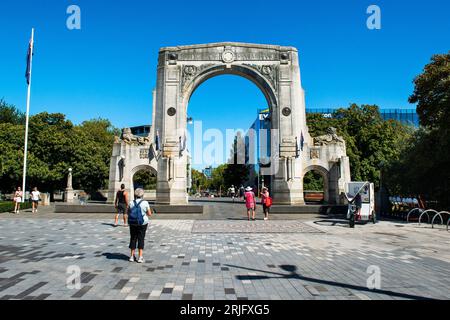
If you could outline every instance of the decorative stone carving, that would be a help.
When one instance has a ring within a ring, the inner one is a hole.
[[[133,135],[130,128],[125,128],[124,130],[123,128],[121,140],[127,144],[134,145],[148,145],[151,143],[150,138],[151,137],[141,137]]]
[[[144,148],[146,149],[140,149],[140,159],[149,159],[150,151],[150,149],[148,148]]]
[[[310,158],[311,160],[316,159],[320,159],[320,149],[318,148],[312,148],[310,151]]]
[[[279,67],[276,65],[266,65],[246,64],[242,64],[251,68],[255,69],[265,77],[270,82],[272,86],[276,93],[278,90],[278,79]]]
[[[292,111],[289,107],[285,107],[284,109],[283,107],[282,113],[285,117],[289,117],[291,115]]]
[[[215,64],[204,64],[200,66],[191,65],[187,65],[183,67],[182,78],[181,84],[183,89],[183,93],[186,90],[187,86],[187,84],[203,71],[209,68]]]
[[[191,80],[197,73],[197,66],[192,65],[188,65],[184,67],[183,74],[185,80]]]
[[[235,54],[230,50],[226,50],[222,55],[222,59],[224,63],[231,63],[235,61]]]
[[[321,146],[336,143],[345,143],[343,139],[337,135],[337,129],[332,127],[331,127],[327,129],[327,134],[314,138],[314,145],[317,146]]]

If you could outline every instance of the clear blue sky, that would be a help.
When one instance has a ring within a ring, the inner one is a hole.
[[[450,0],[408,1],[404,0],[286,1],[218,1],[70,0],[1,0],[0,8],[0,97],[24,110],[26,97],[25,58],[31,27],[36,27],[36,35],[33,77],[32,114],[44,111],[65,113],[75,123],[98,117],[108,118],[117,128],[151,123],[151,94],[156,82],[156,69],[158,49],[165,46],[227,41],[234,41],[295,46],[299,49],[303,86],[306,91],[307,106],[317,108],[346,106],[352,102],[379,105],[384,108],[409,107],[407,100],[413,89],[412,80],[429,60],[432,54],[449,52],[450,48]],[[246,80],[230,76],[223,76],[206,81],[192,97],[189,113],[196,119],[205,121],[207,127],[248,128],[256,116],[256,109],[264,107],[266,103],[263,96],[254,85]],[[78,4],[82,11],[82,30],[69,31],[66,27],[66,10],[69,4]],[[382,12],[382,30],[369,31],[366,26],[366,8],[372,4],[380,5]]]

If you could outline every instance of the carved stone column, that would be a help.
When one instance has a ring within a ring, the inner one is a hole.
[[[73,203],[74,201],[74,192],[72,184],[72,168],[70,168],[69,171],[67,181],[67,187],[64,194],[64,198],[66,203]]]

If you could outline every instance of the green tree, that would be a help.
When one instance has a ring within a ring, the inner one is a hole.
[[[441,130],[449,128],[450,110],[450,52],[447,54],[435,55],[431,58],[431,62],[425,66],[423,73],[416,77],[414,81],[415,87],[413,94],[409,98],[409,103],[417,103],[417,109],[420,119],[421,125],[427,128]]]
[[[249,178],[250,172],[250,165],[243,163],[245,159],[245,140],[239,132],[235,138],[230,154],[230,162],[224,169],[223,176],[224,174],[224,185],[227,189],[233,185],[236,187],[238,187],[245,182]]]
[[[156,175],[149,171],[143,170],[138,172],[134,175],[133,181],[135,186],[134,185],[135,188],[139,186],[140,187],[144,188],[144,190],[156,190],[157,183],[157,179]]]
[[[17,109],[14,105],[10,105],[6,103],[3,99],[0,99],[0,124],[5,123],[7,123],[17,125],[25,124],[25,114]]]
[[[450,54],[446,54],[433,56],[430,63],[425,66],[423,73],[414,79],[415,89],[409,100],[413,103],[417,103],[418,111],[422,128],[416,132],[410,140],[406,142],[401,157],[387,168],[386,178],[390,189],[404,195],[421,195],[426,199],[438,202],[432,205],[434,209],[443,209],[448,210],[450,206],[450,160],[450,128],[449,124],[450,114]]]
[[[197,170],[193,169],[192,170],[192,192],[195,193],[199,192],[208,188],[208,184],[206,176],[201,172]]]
[[[92,193],[107,186],[107,180],[109,172],[109,164],[115,129],[105,120],[99,119],[88,121],[79,126],[75,126],[61,114],[51,114],[44,112],[30,118],[27,183],[27,190],[36,185],[43,191],[51,192],[58,190],[63,190],[66,186],[66,179],[69,167],[74,169],[74,187],[85,190]],[[0,184],[1,192],[11,192],[22,180],[24,141],[24,125],[11,120],[7,123],[0,123]],[[21,114],[13,106],[8,114]]]
[[[229,165],[227,164],[223,164],[212,170],[211,178],[209,182],[209,188],[213,189],[217,191],[222,191],[220,192],[225,193],[228,189],[225,178]]]
[[[357,181],[370,181],[379,186],[380,180],[381,166],[388,164],[399,159],[405,143],[411,135],[413,130],[397,121],[390,120],[386,122],[381,116],[378,106],[370,105],[364,105],[360,106],[353,104],[347,109],[340,109],[335,112],[332,118],[325,118],[319,114],[314,114],[308,115],[308,125],[312,136],[324,135],[327,127],[337,127],[338,134],[346,140],[347,154],[350,160],[352,180]],[[313,185],[320,182],[313,179]]]
[[[324,182],[323,178],[319,173],[312,171],[310,171],[305,175],[304,180],[304,190],[307,191],[324,191]]]

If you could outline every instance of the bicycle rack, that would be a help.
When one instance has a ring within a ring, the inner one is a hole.
[[[435,221],[437,217],[439,217],[441,221],[441,224],[439,225],[443,225],[445,222],[443,218],[443,214],[447,214],[450,218],[450,213],[446,211],[441,211],[443,212],[440,212],[434,215],[433,219],[432,220],[432,227],[434,230]],[[447,222],[447,226],[448,228],[448,224]]]
[[[419,208],[415,208],[413,209],[408,213],[407,218],[407,223],[411,222],[409,220],[411,215],[416,211],[418,211],[420,215],[421,213],[422,215],[423,209]]]
[[[439,214],[436,210],[430,209],[425,211],[420,215],[419,220],[419,226],[421,225],[422,217],[426,214],[428,219],[427,223],[429,224],[431,222],[430,215],[429,216],[428,212],[434,212],[436,216],[438,214]],[[434,219],[434,216],[433,217]]]

